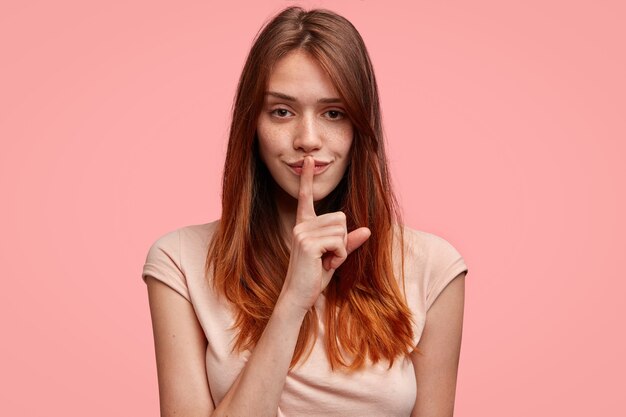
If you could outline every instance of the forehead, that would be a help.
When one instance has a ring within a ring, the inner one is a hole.
[[[303,51],[294,51],[279,59],[272,69],[268,82],[268,86],[267,90],[294,96],[299,99],[326,97],[338,97],[338,93],[326,71],[320,65],[311,55]]]

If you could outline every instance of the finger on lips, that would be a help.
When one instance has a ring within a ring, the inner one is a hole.
[[[300,177],[297,212],[297,223],[316,217],[314,208],[313,193],[314,162],[313,158],[307,155],[304,160]]]
[[[296,225],[294,229],[294,237],[301,241],[311,238],[317,239],[317,244],[324,254],[322,258],[324,269],[328,270],[338,268],[344,262],[348,255],[365,241],[370,235],[365,236],[365,230],[354,231],[348,234],[346,224],[346,215],[341,211],[323,214],[318,217],[315,212],[313,195],[314,161],[312,157],[308,156],[304,158],[300,177],[296,218]]]

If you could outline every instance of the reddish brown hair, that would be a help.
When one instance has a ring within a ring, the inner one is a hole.
[[[348,231],[364,225],[372,231],[372,236],[339,267],[326,289],[327,306],[324,319],[327,333],[325,344],[331,367],[361,368],[368,357],[373,363],[387,359],[390,367],[396,357],[409,353],[414,347],[410,312],[393,271],[392,248],[395,224],[399,225],[402,282],[404,283],[404,264],[402,224],[395,196],[392,192],[387,166],[376,79],[365,45],[356,28],[346,19],[331,11],[320,9],[306,11],[299,7],[288,7],[267,23],[257,35],[241,74],[234,103],[222,187],[222,215],[207,254],[206,273],[212,271],[214,288],[235,306],[237,335],[234,348],[240,351],[254,346],[265,328],[281,290],[288,266],[289,250],[281,236],[277,209],[270,190],[273,179],[258,156],[256,128],[271,70],[279,59],[294,50],[303,50],[309,53],[328,74],[344,102],[355,132],[348,169],[339,184],[316,210],[320,213],[341,210],[346,214]],[[307,345],[311,348],[317,331],[317,312],[312,308],[305,316],[291,365],[308,356]]]

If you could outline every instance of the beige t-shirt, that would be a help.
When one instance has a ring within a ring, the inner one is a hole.
[[[325,327],[323,323],[325,300],[322,294],[316,302],[320,330],[312,352],[307,361],[288,372],[279,405],[278,416],[290,417],[311,416],[361,416],[376,417],[409,416],[414,406],[416,395],[416,380],[411,358],[396,359],[392,368],[388,370],[388,362],[380,362],[353,373],[331,371],[324,348]],[[229,330],[234,321],[233,311],[223,297],[218,297],[204,276],[204,268],[209,239],[218,223],[211,223],[186,226],[170,232],[158,238],[150,248],[143,268],[142,279],[151,276],[165,283],[191,303],[208,341],[206,356],[207,377],[213,402],[218,406],[250,356],[249,350],[239,354],[231,353],[231,344],[236,334],[234,330]],[[468,268],[459,252],[448,242],[439,236],[405,227],[405,261],[407,301],[414,315],[414,344],[418,344],[425,322],[426,312],[450,281]]]

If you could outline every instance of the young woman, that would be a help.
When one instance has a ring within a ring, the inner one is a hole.
[[[457,250],[442,237],[408,228],[401,223],[388,176],[376,80],[368,54],[359,33],[348,20],[332,12],[289,7],[273,18],[259,33],[248,56],[237,91],[224,170],[221,219],[211,223],[183,227],[159,237],[149,250],[142,276],[147,284],[154,335],[162,416],[452,416],[461,340],[466,264]]]

